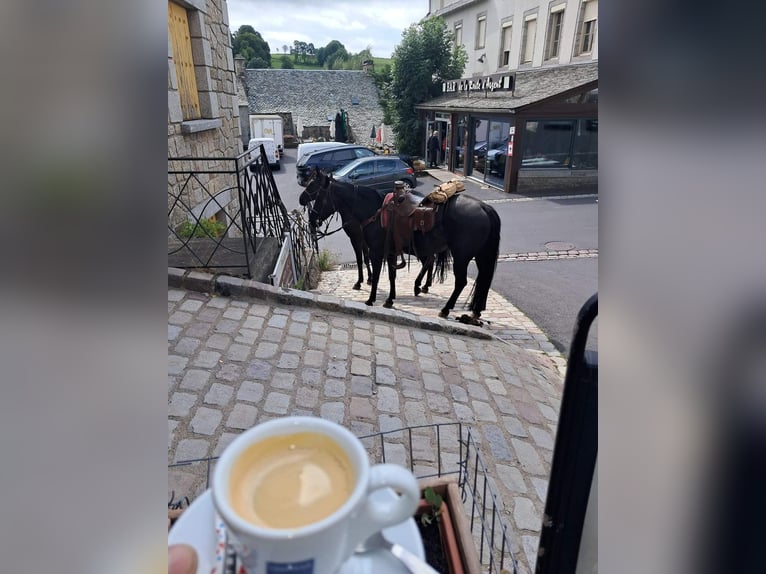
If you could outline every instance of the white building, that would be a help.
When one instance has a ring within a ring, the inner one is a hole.
[[[597,188],[598,0],[429,0],[429,16],[441,16],[469,56],[461,81],[444,87],[442,96],[418,106],[426,133],[438,130],[444,141],[441,159],[447,169],[513,193],[526,186],[537,189],[578,186]]]

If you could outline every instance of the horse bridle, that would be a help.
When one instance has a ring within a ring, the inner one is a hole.
[[[331,186],[333,182],[328,176],[326,176],[329,182],[326,188],[320,185],[320,191],[326,189],[333,214],[338,213],[339,215],[331,190]],[[342,223],[340,227],[330,232],[317,230],[317,234],[318,238],[322,238],[327,237],[340,231],[345,228],[345,223]],[[315,195],[314,199],[311,200],[311,207],[308,212],[319,217],[319,213],[316,209],[316,201],[319,195],[319,190]],[[330,216],[327,221],[325,228],[329,227]],[[328,201],[328,198],[324,198],[323,201]],[[316,176],[315,174],[311,179],[313,180]]]

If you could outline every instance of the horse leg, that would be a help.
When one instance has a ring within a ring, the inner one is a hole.
[[[383,259],[382,255],[375,253],[371,254],[372,271],[371,278],[372,281],[370,293],[368,300],[364,303],[369,306],[372,306],[376,300],[377,289],[381,271]]]
[[[415,296],[417,296],[422,292],[427,293],[431,278],[431,273],[433,262],[433,256],[430,256],[422,262],[422,266],[420,271],[416,278],[415,282],[414,291]],[[427,272],[428,274],[426,285],[422,290],[420,286],[422,281],[423,277]]]
[[[429,264],[427,270],[427,276],[426,283],[421,291],[424,293],[428,293],[429,289],[432,284],[433,274],[434,260],[434,256],[431,256]]]
[[[361,290],[361,285],[364,280],[363,267],[363,250],[362,248],[363,242],[360,246],[359,241],[353,242],[353,246],[356,258],[357,267],[358,273],[358,278],[356,282],[353,287],[354,290]]]
[[[462,259],[458,260],[456,258],[453,262],[453,269],[455,277],[455,287],[450,297],[442,310],[440,311],[439,316],[443,318],[447,317],[449,313],[453,308],[460,294],[467,283],[467,271],[469,260]]]
[[[362,252],[365,266],[367,270],[367,277],[368,275],[367,283],[369,286],[372,282],[372,268],[370,260],[369,251],[367,244],[363,240],[362,245]]]
[[[387,308],[393,307],[393,302],[396,296],[396,292],[395,285],[397,265],[396,264],[396,255],[392,255],[388,257],[387,265],[390,284],[390,290],[389,295],[383,306]]]

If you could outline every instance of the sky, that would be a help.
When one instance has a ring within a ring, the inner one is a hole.
[[[401,40],[402,32],[411,24],[415,23],[425,16],[429,9],[429,0],[369,0],[363,1],[327,0],[227,0],[230,26],[232,33],[245,23],[254,27],[269,44],[272,53],[282,53],[282,45],[292,46],[295,40],[311,43],[317,48],[327,45],[332,40],[338,40],[344,45],[349,53],[356,53],[368,47],[374,57],[390,57],[395,47]]]

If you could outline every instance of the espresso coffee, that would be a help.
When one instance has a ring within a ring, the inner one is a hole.
[[[246,449],[232,465],[229,486],[230,503],[236,513],[245,520],[261,527],[280,529],[298,528],[322,520],[339,509],[350,496],[354,488],[356,478],[348,455],[334,440],[320,433],[302,432],[293,434],[269,437],[262,440]]]

